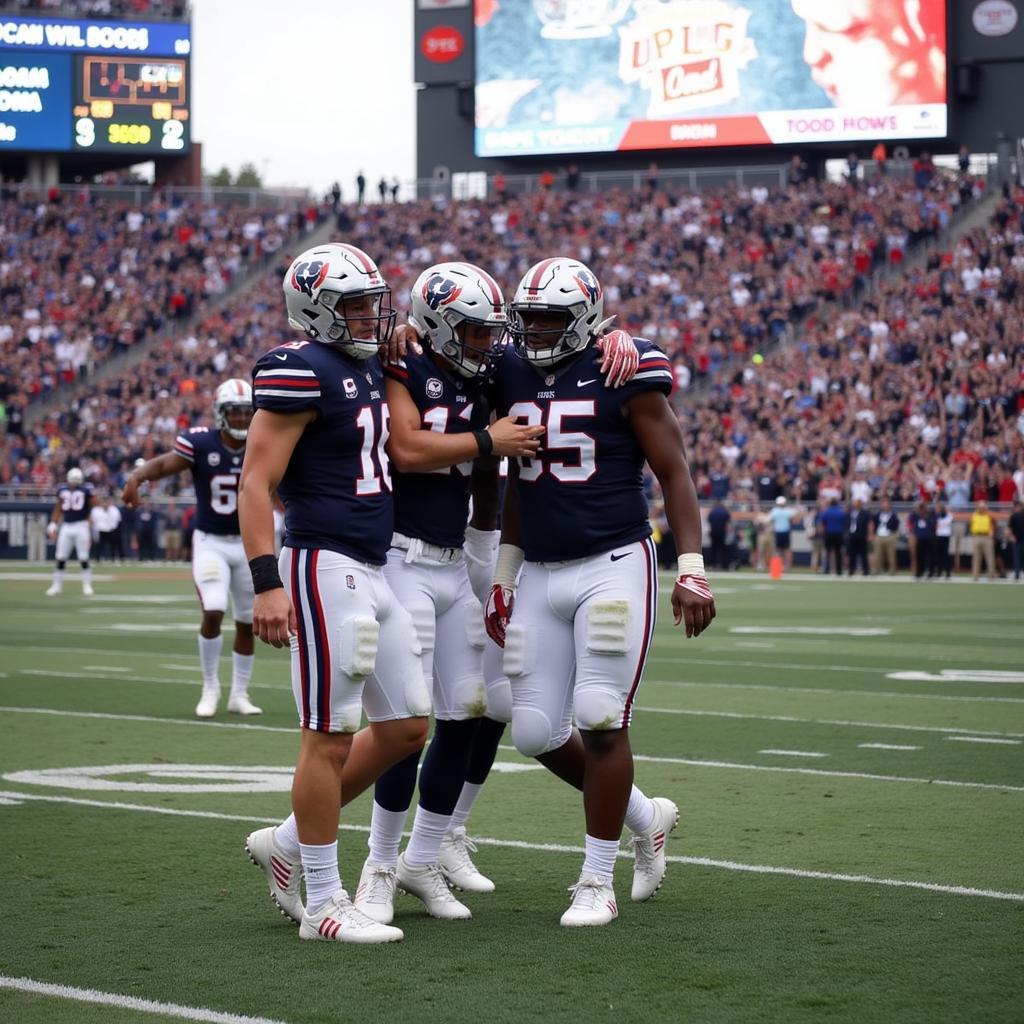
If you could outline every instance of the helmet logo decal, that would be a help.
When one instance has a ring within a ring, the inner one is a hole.
[[[457,299],[461,293],[462,289],[456,282],[440,274],[432,274],[423,285],[423,297],[429,308],[435,311],[441,306],[449,304]]]
[[[295,268],[292,274],[291,281],[292,286],[296,291],[300,291],[312,297],[314,289],[318,288],[326,278],[329,268],[329,262],[320,260],[299,263]]]
[[[574,274],[573,278],[590,302],[596,302],[601,296],[601,289],[599,283],[593,273],[587,269],[581,269],[578,273]]]

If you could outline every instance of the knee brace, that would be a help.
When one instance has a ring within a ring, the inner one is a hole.
[[[603,687],[590,686],[576,691],[574,703],[574,712],[577,725],[581,730],[592,731],[601,731],[619,729],[623,726],[624,701],[620,693]]]
[[[604,655],[624,655],[628,652],[631,620],[631,610],[629,600],[625,598],[594,601],[590,604],[587,611],[586,632],[586,647],[590,653]]]
[[[545,713],[537,707],[513,707],[511,732],[514,745],[521,754],[528,757],[535,757],[557,747],[553,740],[551,722]]]
[[[354,616],[341,624],[338,662],[342,672],[349,676],[357,678],[368,676],[374,671],[379,639],[379,623],[371,616]]]

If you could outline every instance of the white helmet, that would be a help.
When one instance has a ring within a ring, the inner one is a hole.
[[[360,248],[344,243],[329,243],[306,250],[295,259],[285,274],[283,286],[290,325],[325,344],[335,344],[348,355],[358,359],[367,359],[376,354],[380,343],[387,340],[393,331],[396,313],[391,306],[391,293],[376,264]],[[345,318],[344,300],[368,295],[378,297],[373,316],[353,317],[351,326]]]
[[[603,294],[599,281],[591,270],[578,260],[563,257],[545,259],[533,266],[520,282],[511,305],[509,331],[519,355],[537,365],[551,365],[587,347],[613,319],[603,320]],[[530,312],[563,312],[566,324],[552,329],[526,331],[521,314]],[[526,342],[527,332],[532,336],[549,336],[550,344],[542,348],[529,347]]]
[[[423,272],[412,287],[410,323],[423,333],[433,350],[448,360],[459,374],[465,377],[488,377],[495,371],[507,325],[507,319],[502,292],[492,277],[479,267],[464,262],[449,262],[434,265]],[[466,342],[463,324],[482,326],[491,329],[491,343],[486,349],[476,348]]]
[[[218,430],[223,431],[236,440],[245,440],[248,432],[248,423],[245,428],[231,427],[228,415],[234,410],[240,410],[252,414],[252,389],[250,384],[242,379],[234,378],[221,383],[216,390],[213,406],[215,424]]]
[[[67,482],[70,486],[75,487],[82,486],[84,479],[84,474],[80,468],[74,467],[67,472]]]

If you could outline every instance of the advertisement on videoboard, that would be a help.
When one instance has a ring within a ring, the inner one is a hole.
[[[476,0],[476,154],[481,157],[673,148],[943,138],[947,133],[946,0]]]

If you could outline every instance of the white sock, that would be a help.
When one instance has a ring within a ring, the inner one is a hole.
[[[59,587],[63,586],[65,574],[65,570],[61,569],[55,569],[53,577],[53,583]]]
[[[650,827],[654,819],[655,809],[652,801],[634,785],[631,790],[630,796],[625,816],[625,823],[630,832],[640,832]]]
[[[232,650],[232,678],[231,695],[246,695],[252,675],[254,659],[254,655],[243,655]]]
[[[306,887],[306,908],[309,913],[315,913],[342,889],[338,865],[337,842],[324,845],[314,845],[300,844],[301,860],[304,872]]]
[[[372,863],[387,865],[393,867],[397,864],[399,849],[407,815],[407,810],[399,811],[389,811],[374,801],[372,810],[370,832],[368,839],[369,859]]]
[[[83,586],[87,585],[91,585],[92,575],[92,570],[91,565],[90,567],[82,569],[82,576]]]
[[[587,834],[585,838],[585,857],[582,874],[599,876],[605,878],[610,882],[613,877],[615,863],[619,849],[618,841],[597,839]]]
[[[297,861],[301,860],[300,845],[294,812],[276,828],[274,838],[283,853],[292,861]]]
[[[451,821],[451,815],[444,815],[424,810],[421,806],[417,806],[411,838],[405,852],[404,858],[406,863],[414,867],[422,867],[437,863],[440,848]]]
[[[224,636],[220,634],[213,638],[198,637],[199,651],[204,691],[219,691],[218,665]]]
[[[483,784],[473,784],[465,781],[456,806],[451,818],[449,832],[459,827],[465,826],[474,804],[483,788]]]

